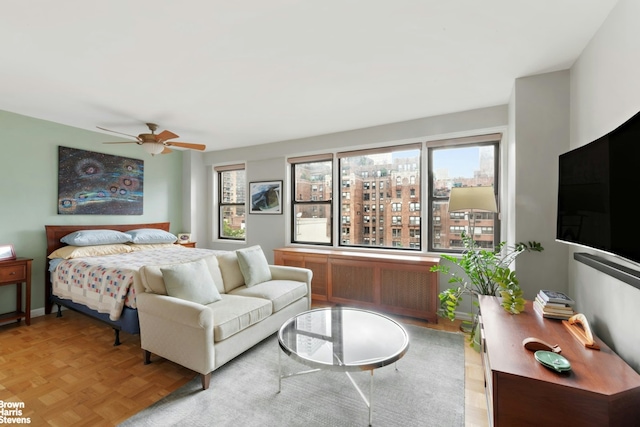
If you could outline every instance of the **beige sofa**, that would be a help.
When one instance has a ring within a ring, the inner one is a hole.
[[[140,323],[140,335],[145,364],[149,363],[151,353],[175,362],[201,374],[203,390],[209,387],[211,372],[274,333],[290,317],[310,309],[311,303],[311,270],[293,267],[268,265],[260,247],[252,247],[236,251],[220,252],[193,263],[143,267],[134,285],[136,289],[136,301]],[[212,286],[215,300],[210,303]]]

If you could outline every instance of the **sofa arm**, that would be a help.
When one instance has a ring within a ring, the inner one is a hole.
[[[189,301],[169,296],[150,293],[141,293],[136,296],[136,301],[139,312],[151,315],[157,318],[161,318],[169,322],[181,324],[190,327],[208,329],[213,327],[213,311],[207,306]]]
[[[309,308],[311,308],[312,289],[311,285],[313,274],[312,270],[305,268],[289,266],[275,265],[269,265],[273,281],[274,280],[288,280],[306,283],[307,287],[307,295],[309,303]]]
[[[140,346],[146,352],[155,354],[204,375],[214,370],[215,366],[215,357],[213,323],[213,310],[207,306],[168,296],[143,292],[136,295],[136,299],[140,324]]]
[[[313,273],[311,269],[297,267],[276,265],[269,265],[273,281],[274,280],[290,280],[295,281],[304,282],[310,285],[312,279]]]

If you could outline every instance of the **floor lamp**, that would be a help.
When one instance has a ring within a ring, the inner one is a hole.
[[[475,224],[476,220],[474,216],[474,210],[478,210],[492,212],[497,212],[496,198],[493,187],[455,187],[451,189],[448,208],[449,212],[464,211],[469,211],[469,226],[472,240],[475,240]]]

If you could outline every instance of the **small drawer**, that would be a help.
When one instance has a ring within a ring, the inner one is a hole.
[[[26,278],[26,265],[13,265],[11,266],[6,266],[0,267],[0,283],[5,282],[24,281]]]

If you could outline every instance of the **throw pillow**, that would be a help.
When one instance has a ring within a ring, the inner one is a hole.
[[[174,297],[206,305],[221,300],[221,296],[215,284],[205,260],[201,259],[193,262],[172,265],[161,268],[163,278],[168,295]]]
[[[236,251],[225,251],[217,254],[217,259],[223,282],[225,291],[227,293],[239,287],[244,285],[244,278],[241,272]]]
[[[253,286],[257,284],[272,280],[271,274],[267,260],[260,246],[256,245],[251,247],[237,250],[238,262],[247,287]]]

